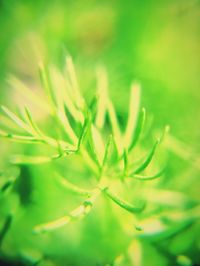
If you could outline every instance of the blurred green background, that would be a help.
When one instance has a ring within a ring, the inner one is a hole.
[[[110,93],[119,114],[122,118],[127,114],[127,104],[131,82],[138,79],[142,86],[142,105],[146,107],[148,116],[153,119],[153,127],[160,128],[169,123],[171,129],[171,134],[181,142],[179,147],[168,147],[172,152],[169,171],[173,176],[173,180],[169,180],[166,185],[170,189],[180,191],[198,201],[199,195],[200,141],[199,119],[200,115],[200,73],[200,0],[168,0],[164,1],[152,0],[139,0],[127,1],[121,0],[97,1],[93,0],[75,1],[44,1],[34,0],[30,1],[0,0],[0,98],[2,102],[10,98],[10,90],[7,84],[7,78],[10,73],[16,75],[19,79],[30,83],[38,79],[37,63],[44,59],[60,66],[64,64],[63,58],[66,53],[70,53],[74,59],[80,81],[81,87],[86,94],[94,89],[94,67],[99,64],[104,64],[108,72]],[[177,239],[165,240],[159,251],[148,241],[141,242],[145,250],[145,258],[142,265],[175,265],[180,262],[168,264],[167,257],[179,254],[178,246],[190,242],[179,251],[190,257],[195,263],[199,263],[200,235],[200,228],[199,223],[179,234]],[[173,251],[167,250],[168,244],[178,242]],[[177,265],[193,265],[186,261]],[[155,264],[159,257],[161,264]],[[152,257],[152,264],[147,263]]]

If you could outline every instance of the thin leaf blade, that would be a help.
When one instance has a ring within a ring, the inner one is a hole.
[[[91,191],[84,189],[81,188],[73,184],[66,179],[62,177],[62,176],[57,173],[56,175],[56,179],[59,183],[60,184],[65,188],[70,191],[78,195],[84,196],[88,196],[91,195]]]
[[[31,134],[33,133],[29,126],[21,119],[6,107],[5,106],[1,106],[1,108],[6,115],[16,124],[21,128],[25,130],[26,131]]]
[[[135,206],[121,199],[117,196],[112,193],[108,188],[105,188],[104,191],[107,196],[114,202],[121,207],[129,212],[134,213],[141,212],[143,210],[144,206]]]
[[[127,123],[126,130],[124,136],[124,145],[127,149],[131,144],[132,140],[132,136],[134,135],[134,131],[135,131],[139,114],[140,103],[140,99],[141,89],[139,84],[137,83],[133,83],[132,85],[131,92],[129,110],[129,115]]]
[[[134,148],[138,141],[140,137],[144,127],[144,125],[146,118],[146,112],[145,108],[142,108],[141,114],[139,115],[136,127],[130,143],[130,145],[128,149],[130,151]]]
[[[157,147],[160,141],[158,138],[150,151],[147,155],[145,160],[131,173],[131,175],[134,174],[138,174],[143,171],[148,167],[151,162],[153,158]]]
[[[132,175],[128,176],[128,177],[142,181],[148,181],[156,179],[162,176],[165,172],[165,169],[167,168],[164,168],[162,169],[156,173],[152,175],[148,175],[144,176],[145,175],[139,175],[135,174],[131,176]]]

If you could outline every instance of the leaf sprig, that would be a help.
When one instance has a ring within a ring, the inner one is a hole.
[[[141,89],[139,84],[134,82],[131,87],[129,114],[127,121],[126,127],[123,132],[120,127],[115,108],[108,94],[108,84],[106,72],[103,68],[99,68],[97,72],[97,96],[91,104],[87,104],[81,93],[77,79],[73,62],[71,57],[66,57],[66,63],[65,76],[58,70],[54,67],[48,68],[43,64],[38,65],[42,84],[49,103],[45,106],[60,132],[64,132],[64,137],[61,133],[58,138],[50,136],[48,133],[43,132],[28,107],[24,106],[24,110],[22,118],[3,105],[1,108],[5,116],[18,126],[24,134],[15,134],[11,132],[6,132],[0,129],[0,136],[9,140],[28,144],[41,143],[51,147],[55,150],[55,154],[44,156],[26,156],[25,154],[12,156],[11,162],[15,164],[34,164],[49,163],[60,158],[76,154],[80,156],[97,181],[97,185],[91,190],[80,188],[56,173],[56,178],[66,189],[77,195],[86,197],[80,206],[73,210],[68,214],[59,219],[36,226],[34,232],[38,233],[53,230],[66,224],[72,220],[85,217],[91,210],[97,198],[102,194],[119,206],[129,212],[134,213],[141,212],[144,206],[137,206],[128,202],[112,192],[112,176],[109,174],[117,171],[122,183],[127,179],[135,179],[143,181],[150,180],[160,177],[164,172],[164,167],[154,174],[146,175],[144,173],[151,163],[161,140],[157,139],[152,147],[140,164],[133,164],[131,153],[138,143],[142,135],[146,114],[145,109],[140,107],[140,99]],[[19,81],[15,85],[24,87]],[[37,98],[34,94],[34,103],[37,103]],[[112,128],[108,135],[106,128]],[[38,103],[41,107],[41,99]],[[108,121],[105,119],[108,115]]]

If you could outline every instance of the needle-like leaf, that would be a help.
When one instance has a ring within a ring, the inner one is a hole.
[[[145,108],[142,108],[141,114],[139,115],[135,129],[133,134],[132,139],[130,143],[130,145],[128,149],[130,151],[134,148],[138,141],[142,132],[144,125],[146,117],[146,112]]]
[[[98,160],[100,165],[102,165],[103,161],[104,155],[105,146],[101,135],[98,129],[93,125],[91,125],[91,131],[93,142],[94,148],[96,152]]]
[[[135,175],[129,175],[128,177],[143,181],[153,180],[154,179],[158,178],[164,174],[166,168],[164,168],[162,169],[156,173],[152,175],[146,175],[146,176],[134,174]]]
[[[64,187],[68,190],[78,195],[85,196],[90,196],[92,192],[93,191],[91,191],[84,189],[80,188],[77,186],[73,184],[66,179],[61,176],[57,173],[56,174],[56,180]]]
[[[112,133],[116,143],[116,145],[118,149],[118,153],[121,154],[123,153],[123,146],[121,133],[118,120],[117,117],[115,109],[112,102],[109,99],[108,102],[108,112],[112,129]]]
[[[84,101],[81,95],[80,90],[78,84],[77,78],[74,65],[71,56],[67,56],[66,59],[66,66],[70,82],[71,86],[72,86],[73,94],[75,98],[75,100],[74,98],[76,104],[79,109],[83,109],[84,105]]]
[[[15,142],[30,143],[45,142],[41,139],[38,139],[34,137],[30,136],[17,135],[9,133],[3,132],[5,131],[0,130],[0,137],[6,138],[10,140]]]
[[[93,191],[92,195],[85,200],[81,205],[72,211],[71,211],[69,215],[66,215],[61,218],[58,219],[51,222],[46,223],[39,225],[37,225],[34,229],[34,233],[38,234],[39,233],[48,232],[54,230],[63,226],[67,224],[72,220],[82,218],[86,216],[91,210],[94,202],[100,194],[100,190],[99,189],[95,189],[97,190]]]
[[[133,83],[131,90],[130,102],[129,111],[129,116],[128,118],[126,130],[124,136],[124,147],[128,148],[129,147],[130,147],[134,133],[136,129],[137,122],[139,114],[140,102],[140,85],[137,83]]]
[[[108,160],[110,149],[113,142],[113,137],[114,136],[110,135],[107,142],[105,149],[103,160],[101,170],[102,168],[102,171],[105,166]]]
[[[72,218],[70,216],[66,215],[62,217],[53,221],[42,224],[40,224],[36,226],[35,227],[33,231],[36,234],[48,232],[55,230],[58,228],[59,228],[67,224],[71,221]]]
[[[29,100],[28,101],[36,106],[37,106],[42,110],[49,114],[51,111],[48,104],[45,102],[41,96],[36,94],[34,90],[29,89],[24,83],[15,77],[11,75],[10,75],[8,79],[9,84],[15,89],[18,95],[25,97]]]
[[[1,108],[6,115],[15,123],[21,128],[23,129],[32,135],[33,131],[32,130],[25,122],[12,112],[6,107],[5,106],[1,106]]]
[[[147,168],[150,163],[151,162],[154,155],[157,147],[160,141],[161,140],[157,140],[150,151],[147,155],[146,159],[131,173],[131,175],[138,174]]]
[[[53,112],[55,112],[56,100],[55,93],[52,87],[51,81],[50,80],[49,71],[47,67],[42,63],[40,63],[39,66],[39,71],[41,82],[48,98],[50,102],[51,106],[53,110]]]
[[[13,164],[18,164],[22,165],[31,164],[41,164],[51,162],[56,159],[60,158],[63,155],[59,154],[57,154],[50,157],[46,156],[33,156],[19,155],[15,155],[11,157],[10,162]]]
[[[43,65],[45,64],[41,64],[39,65],[39,69],[41,80],[41,81],[48,97],[51,105],[52,111],[56,119],[63,128],[68,135],[70,137],[73,144],[77,141],[77,138],[69,123],[69,122],[63,110],[64,109],[59,106],[58,105],[57,100],[56,93],[52,86],[52,82],[51,82],[48,69]]]
[[[86,116],[81,132],[81,133],[78,140],[77,150],[80,150],[81,144],[82,144],[87,133],[89,129],[91,122],[90,115],[89,112]]]
[[[135,206],[121,199],[117,196],[112,193],[108,188],[106,188],[103,190],[105,193],[111,200],[124,209],[132,213],[142,212],[141,211],[143,210],[144,206]]]
[[[126,149],[124,149],[123,159],[124,167],[124,176],[127,176],[128,174],[128,153]]]
[[[98,102],[96,119],[95,123],[98,128],[102,128],[105,122],[105,118],[107,106],[108,94],[107,89],[108,85],[107,76],[105,69],[101,67],[100,66],[97,70],[97,82],[98,98]]]
[[[30,110],[27,108],[29,107],[25,107],[25,112],[27,119],[28,122],[31,127],[32,127],[33,131],[35,131],[35,134],[40,136],[44,135],[42,133],[36,124],[33,120]]]

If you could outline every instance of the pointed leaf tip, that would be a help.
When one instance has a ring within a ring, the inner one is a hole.
[[[141,165],[138,166],[137,169],[135,169],[131,175],[138,174],[147,168],[148,166],[151,162],[153,158],[157,147],[160,142],[160,139],[157,139],[149,153],[147,154],[146,158]]]
[[[129,109],[129,115],[127,123],[126,130],[124,136],[124,143],[125,147],[129,147],[131,144],[132,137],[136,129],[139,115],[140,103],[140,86],[138,83],[134,82],[131,87],[131,91]]]
[[[111,200],[124,209],[132,213],[134,213],[141,212],[144,208],[144,204],[140,206],[135,206],[128,202],[121,199],[118,196],[114,195],[107,187],[103,190],[105,193]]]
[[[131,141],[129,147],[129,151],[131,151],[135,146],[138,142],[143,130],[146,118],[146,109],[143,107],[140,114],[139,114],[136,125]]]
[[[166,167],[165,167],[156,173],[152,175],[146,175],[146,176],[135,174],[128,177],[132,178],[142,181],[148,181],[156,179],[160,177],[165,173]]]

